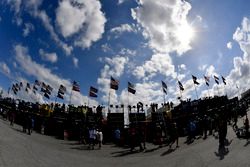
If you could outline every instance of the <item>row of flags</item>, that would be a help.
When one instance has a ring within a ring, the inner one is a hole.
[[[210,78],[210,77],[204,75],[204,79],[207,86],[209,86]],[[199,85],[200,84],[197,80],[197,77],[193,75],[192,74],[192,78],[195,85]],[[218,78],[215,74],[214,77],[214,79],[215,83],[219,85],[219,79],[220,81],[219,76]],[[183,92],[184,88],[180,81],[178,81],[180,90],[182,90]],[[224,84],[225,86],[226,84],[226,80],[222,75],[221,77],[222,81]]]
[[[44,97],[50,99],[50,96],[53,90],[53,89],[50,85],[43,82],[41,82],[37,80],[36,79],[34,83],[32,88],[34,95],[40,86],[40,92],[44,93]],[[110,89],[117,90],[119,89],[119,81],[114,78],[111,75],[110,82]],[[67,91],[65,86],[61,84],[58,90],[57,95],[58,98],[63,99],[66,92]],[[12,92],[13,90],[14,94],[18,94],[16,93],[23,88],[23,83],[21,82],[12,85]],[[98,89],[92,86],[90,86],[89,91],[89,97],[98,97]],[[127,89],[129,93],[134,94],[136,93],[135,85],[130,82],[128,82],[128,86]],[[72,91],[80,92],[80,86],[78,82],[74,81],[73,82],[72,87]],[[165,94],[167,94],[167,89],[168,89],[167,85],[163,80],[162,82],[162,89]],[[209,86],[210,78],[210,77],[204,75],[204,79],[207,86]],[[195,85],[199,85],[200,84],[197,80],[197,77],[193,75],[192,74],[192,78]],[[30,89],[31,91],[31,86],[29,82],[28,84],[27,82],[25,90],[27,93]],[[178,81],[179,89],[182,91],[184,91],[184,87],[180,81]],[[219,85],[219,77],[218,77],[214,75],[214,79],[217,85],[218,83]],[[226,86],[226,79],[222,76],[221,75],[222,81]]]

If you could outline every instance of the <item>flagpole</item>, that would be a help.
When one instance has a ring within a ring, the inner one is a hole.
[[[164,88],[162,86],[163,98],[164,102],[163,105],[165,105],[165,95]]]
[[[219,85],[217,85],[218,96],[220,96],[219,87],[218,89]]]
[[[208,96],[209,97],[210,97],[209,88],[209,86],[207,86]]]
[[[73,90],[72,89],[70,95],[69,106],[71,103],[71,99]]]
[[[195,84],[196,83],[193,83],[195,88],[196,96],[196,97],[198,101],[198,97],[197,90]]]
[[[109,94],[108,107],[108,113],[110,113],[110,98],[111,94],[110,96],[111,92],[109,89]]]
[[[130,113],[129,108],[129,92],[127,92],[128,100],[128,106],[127,104],[128,113]]]
[[[88,102],[87,100],[88,107],[90,107],[89,102],[90,104],[89,99],[91,97],[88,97]]]

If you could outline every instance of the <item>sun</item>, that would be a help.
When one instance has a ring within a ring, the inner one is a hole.
[[[193,39],[195,35],[195,33],[193,27],[191,27],[187,22],[186,24],[182,24],[182,25],[178,27],[175,33],[177,38],[181,43],[186,43],[184,44],[190,43]]]

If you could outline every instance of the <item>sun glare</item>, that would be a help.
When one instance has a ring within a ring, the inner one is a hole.
[[[176,35],[179,41],[183,42],[184,43],[188,43],[194,38],[195,32],[194,34],[194,30],[190,25],[186,24],[184,24],[180,26],[176,31]]]

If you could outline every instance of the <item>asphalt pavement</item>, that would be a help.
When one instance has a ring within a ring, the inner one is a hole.
[[[218,151],[218,139],[213,136],[209,136],[205,141],[201,138],[188,145],[184,143],[185,138],[180,138],[180,148],[175,148],[173,144],[172,150],[167,146],[160,147],[147,143],[147,148],[144,152],[140,152],[139,148],[131,153],[129,148],[122,148],[111,145],[103,145],[101,149],[89,150],[87,145],[82,145],[75,141],[70,141],[60,140],[53,137],[40,134],[34,132],[30,135],[23,133],[21,127],[17,125],[13,127],[10,126],[8,121],[0,120],[0,167],[53,167],[57,166],[64,167],[84,167],[92,167],[97,166],[108,167],[113,166],[118,167],[123,166],[127,166],[131,167],[136,166],[141,167],[152,166],[156,167],[160,166],[175,167],[179,166],[192,167],[196,166],[200,167],[211,166],[223,166],[221,167],[232,166],[234,167],[239,166],[250,166],[250,140],[249,142],[245,139],[238,139],[235,134],[231,126],[228,127],[228,133],[227,138],[229,142],[226,151],[222,153]],[[239,126],[242,126],[242,120],[239,120]]]

